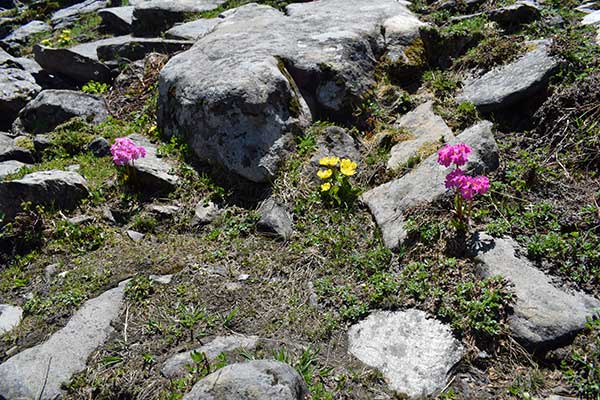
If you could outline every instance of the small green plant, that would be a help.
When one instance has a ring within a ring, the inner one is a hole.
[[[360,191],[359,189],[354,187],[350,181],[350,177],[356,174],[356,170],[357,164],[349,159],[340,159],[332,156],[322,158],[319,162],[321,166],[326,168],[318,170],[317,175],[321,180],[320,189],[322,198],[324,202],[330,205],[334,205],[348,208],[353,205]]]
[[[50,39],[46,39],[41,42],[42,45],[49,47],[64,47],[69,46],[72,42],[71,29],[65,29],[60,32],[57,38],[53,41]]]
[[[422,78],[427,87],[431,89],[437,97],[444,99],[452,97],[458,88],[459,84],[454,75],[450,71],[431,70],[425,72]]]
[[[600,320],[588,321],[587,327],[588,337],[584,339],[584,343],[578,345],[571,354],[570,358],[562,362],[562,368],[568,381],[574,388],[580,398],[591,399],[595,399],[600,398]]]
[[[108,92],[109,86],[108,84],[94,81],[91,81],[87,83],[82,87],[82,91],[85,93],[99,95],[106,94],[104,93]]]
[[[130,281],[127,285],[125,290],[125,294],[128,299],[134,302],[138,303],[142,303],[148,300],[155,291],[155,285],[153,281],[146,276],[137,276]]]

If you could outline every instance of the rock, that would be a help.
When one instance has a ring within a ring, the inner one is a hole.
[[[78,91],[62,90],[44,90],[20,112],[18,118],[13,126],[13,130],[17,132],[22,131],[29,133],[39,134],[50,132],[59,125],[73,118],[78,117],[86,119],[88,122],[96,124],[102,122],[108,118],[109,112],[103,99],[99,97]]]
[[[148,205],[148,211],[160,218],[165,218],[172,217],[180,211],[180,207],[176,205]]]
[[[144,239],[145,235],[139,232],[131,230],[127,230],[127,232],[126,232],[130,239],[135,242],[140,242]]]
[[[350,328],[348,333],[349,345],[349,352],[366,364],[381,371],[391,389],[410,398],[424,398],[438,393],[445,387],[452,369],[461,359],[464,353],[463,347],[452,335],[450,327],[430,317],[423,311],[413,309],[408,311],[394,312],[379,312],[372,314],[364,320]]]
[[[96,219],[92,216],[88,215],[81,215],[66,219],[71,224],[77,226],[79,226],[87,224],[92,222]]]
[[[173,276],[174,275],[149,275],[149,279],[155,282],[163,285],[167,285],[171,283]]]
[[[44,275],[46,282],[51,282],[52,278],[56,275],[57,271],[57,270],[60,266],[60,264],[51,264],[47,266],[46,266],[44,270]]]
[[[97,137],[88,144],[88,149],[97,157],[103,157],[107,156],[111,154],[110,149],[110,145],[106,139],[102,137]]]
[[[5,161],[19,161],[23,163],[31,164],[34,163],[34,158],[30,150],[17,146],[17,139],[11,137],[7,135],[0,132],[0,162]]]
[[[157,155],[157,147],[139,134],[135,134],[128,137],[138,146],[143,146],[146,150],[146,157],[136,160],[133,164],[133,168],[135,172],[132,178],[132,183],[140,190],[148,195],[155,196],[171,192],[175,189],[179,181],[179,177],[172,173],[174,166]]]
[[[41,88],[36,82],[32,75],[27,72],[17,68],[2,68],[0,71],[0,129],[6,128],[10,127],[20,110],[40,92]]]
[[[100,59],[107,62],[117,63],[123,60],[132,61],[142,60],[148,53],[158,53],[171,55],[188,49],[193,45],[193,41],[181,40],[176,40],[157,38],[153,39],[145,38],[135,38],[129,37],[129,39],[118,43],[111,43],[102,45],[97,47],[97,54]]]
[[[512,5],[492,10],[487,13],[489,19],[503,25],[516,25],[528,23],[538,19],[542,16],[539,8],[535,3],[528,1],[520,1]]]
[[[94,12],[107,7],[110,3],[106,0],[86,0],[77,3],[69,7],[63,8],[54,13],[51,18],[51,23],[55,29],[63,29],[68,27],[78,20],[81,15]]]
[[[184,21],[186,17],[194,13],[199,13],[216,9],[227,0],[147,0],[141,2],[135,6],[133,13],[133,31],[136,36],[154,36],[166,31],[177,23]]]
[[[389,169],[394,170],[403,166],[410,160],[416,157],[421,157],[424,148],[436,147],[440,147],[443,141],[450,141],[454,139],[454,135],[442,118],[433,112],[433,102],[429,101],[403,116],[397,124],[395,128],[404,129],[412,135],[412,138],[404,140],[392,147],[390,154],[390,158],[387,165]]]
[[[12,68],[19,69],[30,74],[35,79],[36,83],[44,89],[50,88],[65,87],[66,85],[64,81],[46,71],[35,61],[29,58],[21,57],[14,57],[0,48],[0,70],[3,68]]]
[[[20,47],[26,44],[32,36],[51,30],[49,25],[42,21],[34,20],[14,30],[10,34],[0,41],[0,46],[6,50],[12,53],[18,52]]]
[[[20,307],[4,304],[0,304],[0,336],[10,331],[17,326],[20,322],[22,318],[23,311]]]
[[[213,29],[224,20],[219,18],[205,19],[204,18],[193,21],[177,25],[165,32],[165,36],[170,39],[191,40],[195,41],[215,30]]]
[[[194,214],[191,223],[192,226],[201,226],[208,225],[221,215],[223,211],[219,208],[216,204],[209,200],[204,200],[199,202],[196,206]]]
[[[472,253],[479,265],[479,271],[482,277],[502,276],[511,282],[514,286],[513,290],[516,296],[516,302],[513,307],[515,313],[509,317],[509,323],[514,337],[528,348],[535,350],[543,350],[562,345],[585,327],[587,318],[600,316],[600,301],[581,292],[569,291],[553,284],[552,278],[536,268],[524,255],[523,249],[511,238],[494,238],[484,233],[478,233],[473,238]]]
[[[0,161],[0,180],[1,180],[7,176],[17,172],[23,167],[27,166],[28,165],[19,161],[11,160],[7,161]]]
[[[118,287],[114,288],[87,302],[74,314],[65,327],[53,334],[46,342],[27,349],[10,358],[0,365],[0,393],[7,399],[25,398],[33,398],[43,400],[50,400],[62,396],[61,384],[69,382],[73,375],[84,370],[89,356],[115,332],[111,325],[118,317],[123,298],[125,283],[121,283]]]
[[[461,94],[457,99],[458,102],[469,101],[473,103],[483,112],[491,112],[505,109],[534,95],[546,87],[549,79],[557,68],[559,64],[557,60],[549,54],[549,42],[541,41],[534,50],[530,51],[512,63],[492,70],[476,80],[466,83]]]
[[[582,25],[600,25],[600,11],[595,11],[585,16],[582,20]]]
[[[183,400],[304,400],[308,394],[304,379],[288,364],[272,360],[255,360],[250,362],[233,364],[220,369],[202,379],[192,388],[191,392],[184,396]]]
[[[34,147],[36,152],[41,153],[48,148],[52,146],[52,140],[46,134],[42,134],[40,135],[35,135],[32,140],[33,140]]]
[[[216,359],[221,353],[231,352],[237,349],[254,350],[257,346],[260,339],[256,336],[246,336],[237,335],[233,336],[220,336],[215,338],[208,343],[193,351],[200,353],[204,353],[209,361]],[[187,366],[194,364],[191,357],[192,351],[174,354],[165,362],[161,370],[161,374],[167,378],[172,379],[183,376],[188,372]]]
[[[293,223],[291,218],[287,211],[272,198],[269,198],[261,204],[258,210],[260,215],[260,219],[257,225],[261,231],[275,234],[283,240],[289,240],[293,233]]]
[[[318,136],[316,141],[317,149],[313,157],[311,157],[310,163],[312,167],[310,174],[315,174],[317,169],[319,169],[319,160],[325,157],[333,156],[350,159],[356,162],[360,160],[361,156],[358,143],[356,141],[345,129],[337,127],[328,127],[324,130],[322,135]]]
[[[330,0],[288,5],[284,14],[268,6],[249,4],[235,9],[209,34],[199,39],[190,50],[172,58],[162,70],[159,80],[158,124],[168,138],[186,132],[186,139],[201,160],[218,165],[253,182],[266,182],[272,179],[293,140],[293,132],[299,132],[311,123],[312,115],[342,120],[350,115],[353,108],[373,85],[377,57],[383,53],[385,46],[403,46],[419,38],[419,28],[423,25],[404,3],[391,0]],[[385,44],[381,35],[381,25],[387,25]]]
[[[384,242],[386,246],[392,249],[396,249],[403,243],[407,236],[404,214],[405,212],[418,206],[426,205],[440,200],[443,196],[449,193],[444,186],[445,178],[450,170],[441,166],[437,162],[437,154],[433,154],[421,163],[417,168],[400,178],[377,187],[367,192],[361,196],[361,200],[368,206],[382,232]],[[483,121],[466,130],[449,143],[465,143],[471,146],[473,150],[466,168],[470,173],[481,174],[495,170],[499,165],[498,148],[493,135],[491,122]]]
[[[77,172],[81,169],[81,166],[78,164],[72,164],[65,167],[65,169],[66,171]]]
[[[98,11],[98,15],[102,18],[102,24],[105,29],[116,34],[127,34],[131,33],[132,29],[133,12],[134,8],[133,6],[124,6],[122,7],[116,7],[106,8]]]
[[[22,202],[30,202],[34,205],[38,205],[51,206],[60,209],[71,209],[76,207],[80,200],[89,196],[89,192],[84,178],[80,175],[74,172],[69,172],[57,170],[51,170],[32,173],[27,175],[22,179],[5,182],[0,182],[0,213],[5,214],[9,220],[13,218],[20,209]]]

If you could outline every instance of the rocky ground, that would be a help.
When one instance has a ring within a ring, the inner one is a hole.
[[[316,1],[244,0],[28,1],[0,0],[0,399],[500,399],[599,399],[600,387],[600,2],[572,0],[513,1],[509,0],[320,0]],[[453,225],[453,198],[443,184],[447,171],[437,163],[436,151],[446,144],[466,143],[474,150],[466,169],[490,177],[491,191],[475,200],[466,236]],[[349,180],[355,201],[330,203],[320,190],[319,159],[331,156],[350,159],[358,164]],[[122,136],[145,148],[147,155],[122,168],[115,165],[109,147]]]

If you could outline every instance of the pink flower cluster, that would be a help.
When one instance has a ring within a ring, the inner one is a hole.
[[[468,145],[464,144],[458,144],[453,146],[447,145],[438,152],[438,163],[447,167],[453,164],[457,166],[454,170],[447,175],[445,182],[446,189],[456,189],[465,200],[472,200],[477,194],[481,195],[486,194],[490,187],[489,179],[485,176],[480,176],[474,177],[466,175],[459,167],[465,165],[468,161],[468,157],[472,151]]]
[[[130,162],[146,156],[146,151],[144,147],[135,145],[135,143],[130,139],[126,137],[121,138],[117,138],[114,143],[111,147],[111,153],[113,157],[113,160],[116,165],[121,166],[125,165]]]
[[[468,158],[472,151],[472,150],[468,145],[464,144],[459,144],[455,145],[447,145],[438,152],[438,163],[446,167],[450,167],[453,163],[459,167],[464,165],[468,162]]]

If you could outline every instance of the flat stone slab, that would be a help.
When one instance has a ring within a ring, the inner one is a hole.
[[[134,178],[135,184],[146,193],[152,195],[157,195],[167,193],[173,191],[176,187],[179,181],[179,177],[173,173],[175,166],[157,155],[157,147],[141,135],[135,134],[128,137],[138,146],[143,146],[146,150],[146,157],[134,161],[133,166],[136,172]]]
[[[391,389],[410,398],[422,398],[435,394],[444,388],[453,368],[461,359],[464,353],[462,345],[453,336],[450,328],[438,321],[429,317],[424,311],[412,310],[398,312],[379,312],[372,314],[364,320],[350,328],[348,333],[349,343],[349,352],[366,364],[381,371]]]
[[[172,39],[191,40],[195,41],[205,36],[214,30],[214,28],[224,19],[218,18],[213,18],[211,19],[200,19],[185,23],[179,24],[168,30],[165,34],[166,37]]]
[[[475,80],[466,83],[461,94],[457,98],[457,102],[470,101],[483,112],[490,112],[502,110],[528,98],[546,87],[548,81],[559,65],[558,60],[549,54],[549,41],[540,41],[531,44],[537,46],[534,50],[528,52],[515,61],[511,63],[492,70]]]
[[[53,14],[51,18],[51,23],[55,29],[61,29],[66,28],[74,23],[81,15],[94,12],[104,8],[108,6],[109,1],[105,0],[85,0],[68,7],[60,9]]]
[[[440,143],[444,139],[448,141],[454,139],[454,135],[451,130],[440,116],[436,115],[433,110],[433,102],[430,101],[421,105],[414,110],[404,115],[395,126],[398,128],[404,129],[413,136],[404,140],[392,147],[387,165],[389,169],[393,170],[403,166],[410,160],[419,155],[424,147],[430,147]]]
[[[421,163],[417,168],[400,178],[377,187],[363,194],[360,198],[369,208],[382,232],[384,243],[388,248],[396,249],[403,243],[407,236],[407,232],[405,228],[405,212],[416,207],[430,204],[438,201],[450,192],[445,188],[445,179],[450,170],[441,166],[437,163],[437,154],[433,154]],[[474,174],[481,174],[495,170],[499,165],[498,148],[492,132],[492,122],[483,121],[466,130],[449,143],[465,143],[471,146],[473,151],[466,169]]]
[[[7,176],[17,172],[23,167],[28,165],[19,161],[11,160],[8,161],[1,161],[0,164],[0,180]]]
[[[12,219],[20,209],[23,202],[30,202],[34,205],[39,205],[52,206],[61,209],[70,209],[75,208],[82,199],[89,196],[89,193],[85,179],[76,172],[72,172],[55,170],[32,173],[18,180],[4,182],[0,182],[0,213],[4,214],[8,220]]]
[[[287,364],[272,360],[255,360],[248,362],[229,365],[214,372],[199,381],[188,394],[184,396],[183,400],[305,400],[308,393],[304,380],[293,367]]]
[[[207,11],[214,10],[227,1],[225,0],[144,0],[136,2],[133,14],[133,30],[136,36],[154,36],[158,35],[172,27],[178,22],[182,22],[190,15]]]
[[[0,42],[0,46],[11,52],[18,52],[19,48],[27,43],[28,40],[34,35],[51,30],[51,27],[43,21],[34,20],[16,29],[3,39]]]
[[[65,327],[53,334],[46,342],[25,350],[12,357],[0,365],[0,393],[8,399],[25,398],[51,400],[62,396],[61,384],[69,382],[73,375],[84,370],[89,356],[101,345],[105,342],[114,331],[110,323],[118,317],[123,300],[125,283],[121,283],[118,287],[114,288],[87,302],[74,314]]]
[[[253,182],[267,182],[274,177],[293,140],[293,133],[302,131],[315,117],[346,118],[363,96],[373,86],[377,58],[389,47],[408,45],[419,37],[419,28],[424,25],[407,7],[406,3],[393,0],[325,0],[288,5],[285,15],[272,7],[249,4],[228,12],[222,22],[210,33],[200,38],[190,50],[172,58],[162,71],[159,79],[158,124],[167,137],[185,133],[189,144],[201,160],[218,165]],[[383,26],[386,32],[385,39],[381,34]]]
[[[0,336],[10,331],[17,326],[20,322],[22,318],[23,311],[20,307],[4,304],[0,304]]]
[[[9,127],[15,119],[20,110],[40,92],[41,88],[30,73],[19,68],[10,67],[10,68],[0,68],[0,129],[5,129]]]
[[[21,111],[18,118],[13,125],[13,132],[41,134],[50,132],[59,125],[73,118],[78,117],[86,120],[91,123],[100,123],[107,119],[109,115],[108,109],[103,99],[97,96],[84,93],[79,91],[63,90],[44,90]]]
[[[204,353],[209,361],[211,361],[217,358],[220,354],[230,352],[239,349],[254,350],[259,342],[258,336],[246,336],[236,335],[234,336],[224,336],[216,337],[208,343],[195,350],[198,353]],[[170,379],[183,376],[190,371],[186,367],[194,363],[191,357],[192,351],[176,354],[168,359],[163,366],[161,370],[161,374]]]
[[[132,6],[125,6],[121,7],[116,7],[106,8],[98,11],[98,15],[102,18],[102,23],[105,29],[117,34],[129,34],[132,30],[133,13],[134,7]]]
[[[571,339],[584,328],[588,318],[600,316],[600,301],[580,292],[569,291],[554,284],[552,277],[539,270],[524,256],[526,252],[511,238],[494,238],[484,233],[477,233],[474,238],[472,250],[483,278],[501,275],[513,284],[516,297],[513,315],[508,319],[514,337],[529,348],[544,350],[561,344]]]

